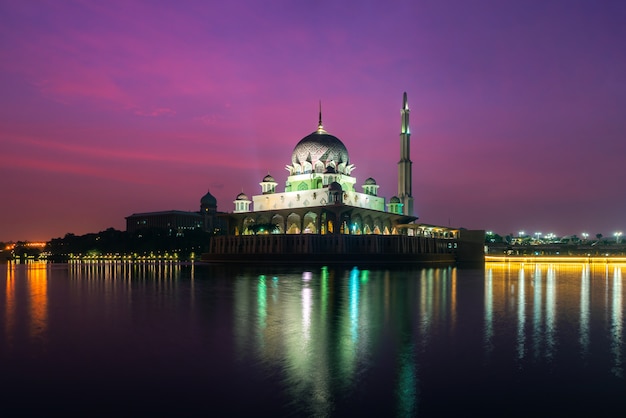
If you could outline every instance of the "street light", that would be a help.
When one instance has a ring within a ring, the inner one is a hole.
[[[622,232],[620,231],[616,232],[615,231],[614,235],[616,238],[616,242],[618,245],[621,241],[621,238]]]
[[[586,241],[589,235],[588,233],[584,232],[580,235],[582,235],[584,241]]]

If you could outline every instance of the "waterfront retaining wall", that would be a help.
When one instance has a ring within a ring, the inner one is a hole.
[[[212,238],[209,252],[201,256],[204,261],[232,262],[312,262],[358,261],[363,262],[411,262],[456,263],[459,252],[463,253],[463,245],[456,240],[419,236],[397,235],[327,235],[305,234],[298,235],[278,234],[268,235],[220,236]]]

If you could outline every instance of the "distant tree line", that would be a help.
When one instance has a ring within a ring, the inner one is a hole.
[[[131,233],[110,228],[97,233],[90,233],[83,235],[66,234],[63,238],[54,238],[48,243],[46,250],[52,258],[64,258],[71,254],[78,255],[104,255],[108,254],[131,255],[135,254],[142,255],[168,253],[177,253],[180,259],[187,259],[191,253],[199,255],[204,252],[208,251],[211,234],[200,229],[186,230],[180,234],[166,229],[152,227],[139,229]]]

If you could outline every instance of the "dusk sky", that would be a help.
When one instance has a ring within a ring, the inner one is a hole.
[[[233,211],[233,200],[242,190],[249,195],[260,194],[259,182],[269,171],[283,192],[293,148],[299,140],[316,129],[320,99],[325,130],[341,139],[348,149],[358,188],[368,176],[377,180],[380,195],[388,199],[397,194],[401,96],[406,91],[409,99],[415,207],[421,222],[507,233],[612,234],[626,229],[626,1],[525,0],[391,1],[78,1],[0,0],[0,241],[41,240],[114,228],[125,230],[125,217],[134,213],[175,209],[195,212],[208,189],[217,198],[219,211]]]

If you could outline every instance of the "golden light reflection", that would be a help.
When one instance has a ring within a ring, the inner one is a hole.
[[[5,324],[6,339],[11,346],[16,335],[23,333],[36,343],[41,345],[45,343],[44,339],[47,331],[48,321],[48,266],[43,262],[30,262],[25,264],[15,263],[7,263],[6,268],[6,274],[4,290]],[[18,325],[18,316],[20,320]]]
[[[572,264],[626,264],[626,257],[612,256],[530,256],[500,256],[486,255],[485,258],[486,265],[493,263],[529,264],[567,263]]]
[[[519,269],[518,274],[518,283],[517,288],[518,290],[517,307],[518,312],[517,317],[517,358],[521,359],[525,356],[526,350],[525,325],[526,321],[526,313],[525,306],[526,308],[525,291],[525,269]]]
[[[533,320],[532,324],[533,330],[533,351],[535,358],[539,358],[540,355],[542,330],[542,270],[540,265],[536,265],[534,271],[531,283],[533,287]]]
[[[450,309],[452,321],[451,322],[452,330],[456,329],[457,313],[457,268],[456,267],[452,268],[451,267],[450,276],[451,285],[450,290]]]
[[[44,263],[34,263],[29,264],[28,275],[30,316],[30,334],[31,338],[40,338],[46,332],[48,319],[48,307],[47,280],[48,266]]]
[[[580,292],[580,310],[579,329],[580,335],[579,339],[581,346],[581,351],[584,359],[589,355],[590,327],[590,279],[591,271],[590,266],[587,264],[583,266],[581,275]]]
[[[623,376],[623,300],[622,270],[624,265],[616,263],[540,263],[486,263],[485,280],[485,305],[484,320],[486,349],[491,338],[497,337],[491,332],[499,328],[491,323],[496,317],[517,315],[517,343],[516,356],[518,360],[525,359],[530,353],[532,360],[544,359],[548,361],[557,357],[557,351],[561,346],[559,325],[571,321],[570,316],[574,313],[581,358],[586,359],[590,354],[592,328],[600,325],[600,309],[607,313],[604,317],[606,328],[610,330],[613,365],[613,373],[617,376]],[[514,304],[510,306],[507,301],[509,294],[515,298]]]
[[[484,290],[484,347],[487,353],[491,352],[493,348],[493,307],[493,270],[490,269],[486,271]]]
[[[15,286],[15,264],[8,264],[6,270],[5,295],[4,293],[5,304],[4,302],[5,310],[5,324],[6,340],[11,341],[15,328],[16,317]]]
[[[546,350],[546,357],[551,360],[554,356],[556,347],[556,334],[557,330],[556,313],[556,303],[557,305],[556,296],[556,274],[554,265],[552,265],[547,269],[546,282],[546,302],[545,300],[546,308],[545,328]]]
[[[612,370],[613,374],[619,378],[623,378],[622,347],[623,317],[623,310],[622,301],[623,297],[622,292],[622,279],[621,268],[615,267],[613,274],[613,282],[611,310],[611,326],[612,348],[614,363]]]

